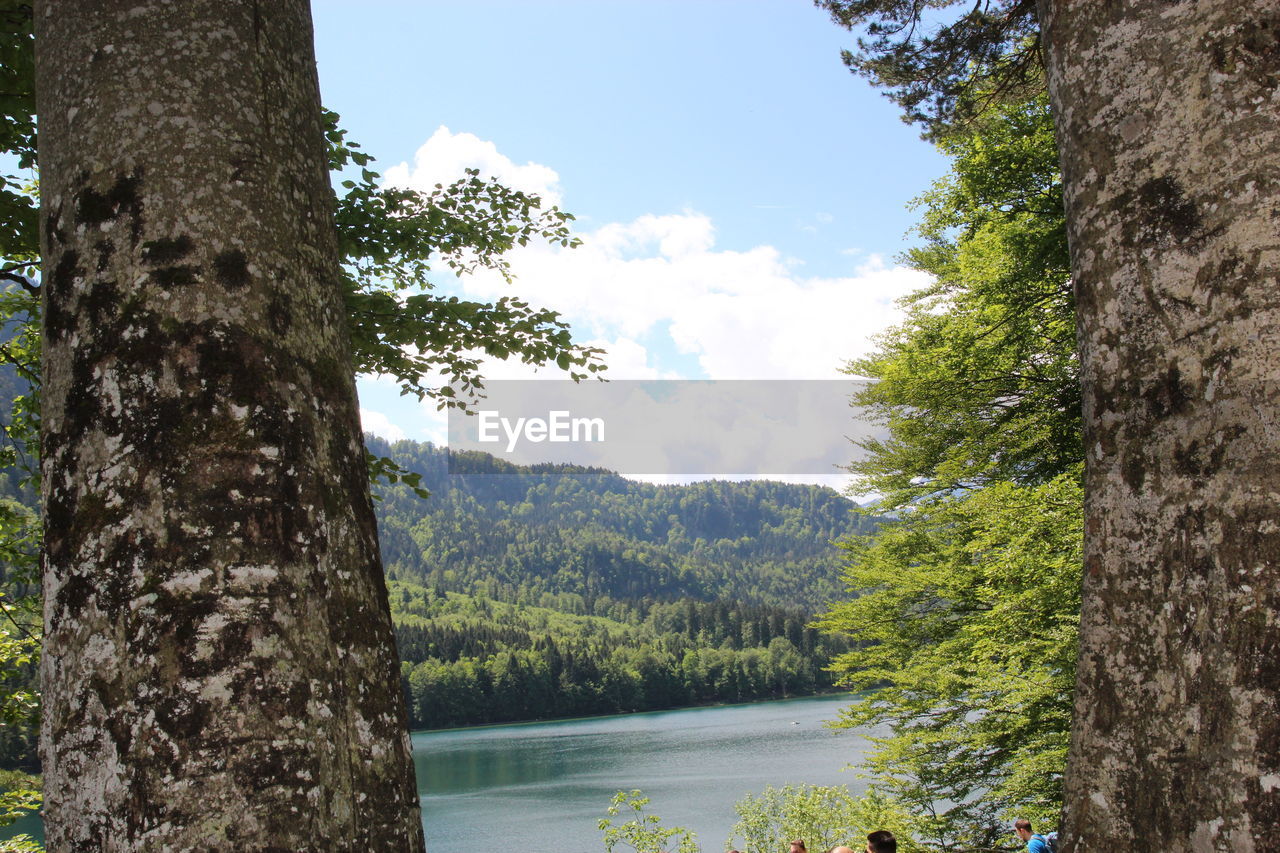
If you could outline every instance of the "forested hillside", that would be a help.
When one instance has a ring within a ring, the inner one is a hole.
[[[809,617],[801,610],[721,601],[613,602],[609,608],[612,617],[574,615],[546,608],[496,602],[485,597],[443,592],[392,580],[389,591],[412,727],[424,728],[662,709],[712,701],[731,702],[804,694],[832,686],[833,678],[824,666],[849,647],[843,638],[825,637],[806,625]]]
[[[425,500],[404,484],[383,485],[377,510],[411,723],[419,728],[660,709],[713,701],[739,701],[804,694],[832,686],[826,666],[849,646],[843,638],[823,638],[807,623],[838,594],[838,552],[832,541],[873,529],[875,521],[855,514],[853,505],[830,489],[763,481],[657,485],[634,482],[609,472],[546,467],[520,468],[479,453],[452,457],[447,449],[406,441],[392,444],[367,436],[370,452],[393,459],[432,493]]]
[[[764,481],[655,485],[637,482],[604,471],[566,475],[566,469],[549,467],[520,468],[479,453],[455,457],[453,470],[469,472],[450,475],[448,450],[408,441],[393,444],[367,436],[370,452],[390,457],[420,478],[432,496],[424,501],[403,485],[380,485],[379,521],[387,576],[453,592],[481,593],[489,598],[583,614],[608,615],[613,601],[713,599],[815,610],[839,598],[838,553],[831,545],[834,540],[875,529],[875,521],[852,513],[853,505],[829,488]]]
[[[454,459],[454,468],[472,473],[450,475],[448,451],[431,445],[366,438],[370,450],[418,474],[431,497],[423,499],[404,483],[380,484],[377,511],[411,725],[424,728],[623,712],[799,695],[832,687],[829,662],[849,648],[846,639],[822,636],[807,624],[837,595],[840,556],[832,541],[873,529],[875,521],[854,513],[852,504],[828,488],[761,481],[658,486],[628,480],[609,472],[574,473],[552,468],[521,469],[477,453]],[[33,735],[4,745],[4,765],[34,761]],[[0,483],[6,496],[31,499],[13,487],[17,474]]]

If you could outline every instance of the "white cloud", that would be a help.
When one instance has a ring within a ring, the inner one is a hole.
[[[590,235],[591,246],[596,250],[620,257],[652,257],[656,248],[657,255],[674,261],[709,251],[714,244],[714,228],[709,218],[687,210],[683,215],[645,215],[628,224],[607,224]]]
[[[448,445],[447,413],[433,410],[419,419],[417,423],[419,437],[417,440],[430,442],[437,447]]]
[[[669,333],[673,350],[695,358],[704,374],[712,378],[833,378],[846,361],[869,351],[871,336],[901,318],[894,301],[928,281],[922,272],[887,265],[872,255],[842,278],[805,277],[800,265],[766,244],[743,251],[715,250],[716,227],[708,216],[688,210],[678,214],[645,215],[627,223],[611,223],[581,235],[584,245],[573,250],[531,244],[508,255],[518,281],[513,288],[496,275],[483,272],[463,278],[458,285],[468,296],[490,299],[514,293],[563,313],[581,340],[604,341],[605,349],[623,348],[611,357],[613,377],[646,378],[655,374],[650,358],[638,341],[651,335]],[[558,173],[539,163],[516,164],[491,142],[441,126],[417,152],[412,167],[404,163],[386,170],[389,183],[425,189],[457,177],[468,166],[515,186],[559,202]],[[485,375],[503,379],[564,376],[554,369],[538,371],[514,361],[494,363]],[[815,217],[824,223],[832,218],[823,212]]]
[[[584,341],[585,345],[597,347],[606,351],[603,360],[608,368],[604,375],[610,380],[638,380],[678,378],[675,374],[661,372],[650,363],[650,354],[647,348],[630,338],[618,337],[611,340],[600,338]]]
[[[703,213],[687,210],[677,213],[643,215],[629,222],[610,223],[580,235],[584,245],[574,250],[535,244],[508,253],[516,283],[510,286],[498,275],[482,271],[449,284],[459,295],[486,300],[512,294],[559,312],[571,324],[577,341],[606,349],[609,378],[819,379],[838,378],[843,364],[872,350],[872,336],[901,319],[896,300],[929,282],[923,273],[887,263],[859,249],[846,249],[848,272],[834,277],[805,276],[803,260],[787,257],[774,246],[760,245],[744,250],[717,250],[715,223]],[[468,167],[559,204],[559,176],[553,168],[533,162],[517,165],[488,141],[441,126],[415,154],[413,165],[403,163],[386,170],[388,183],[423,189],[455,179]],[[536,369],[518,361],[486,362],[483,374],[492,379],[564,378],[564,373],[553,368]],[[416,418],[405,430],[438,441],[444,438],[444,419],[431,404],[415,405]],[[394,439],[405,433],[378,412],[366,412],[365,428]],[[697,364],[681,378],[658,366],[672,363]],[[843,475],[824,475],[821,481],[844,485]],[[833,217],[819,212],[813,220],[825,226]]]
[[[551,306],[563,313],[581,336],[636,340],[667,327],[676,350],[695,357],[709,378],[833,378],[846,361],[870,350],[870,337],[901,318],[895,300],[927,283],[926,275],[872,257],[842,278],[802,277],[772,246],[758,246],[746,251],[715,251],[713,223],[704,215],[688,212],[676,215],[642,217],[630,223],[614,223],[582,235],[583,246],[572,250],[532,246],[511,254],[515,291],[536,304]],[[461,284],[471,295],[491,298],[513,291],[499,277],[482,274],[465,279]]]
[[[393,442],[403,440],[406,436],[405,432],[385,415],[376,411],[361,408],[359,412],[363,430]]]
[[[465,132],[455,134],[442,125],[415,153],[413,166],[403,162],[385,170],[384,177],[389,185],[429,192],[437,183],[446,185],[463,176],[466,168],[479,169],[482,176],[496,178],[509,187],[541,196],[549,204],[560,204],[559,175],[550,167],[530,162],[520,166],[499,152],[494,143]]]
[[[649,363],[649,354],[646,348],[634,340],[623,338],[581,340],[581,344],[606,350],[602,361],[609,367],[604,375],[611,379],[655,379],[680,378],[671,373],[662,373]],[[554,366],[536,367],[516,359],[500,360],[481,358],[484,363],[482,374],[486,380],[564,380],[568,375]],[[416,437],[440,445],[447,444],[449,412],[439,409],[436,400],[428,398],[417,403],[414,418]],[[442,374],[436,374],[427,380],[428,385],[436,386],[444,384],[445,378]],[[365,429],[379,435],[383,434],[366,424]],[[470,355],[482,356],[478,351]]]

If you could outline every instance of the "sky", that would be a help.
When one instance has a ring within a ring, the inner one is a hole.
[[[900,317],[894,301],[927,281],[895,260],[912,243],[910,202],[946,171],[943,158],[900,119],[894,105],[843,66],[839,54],[854,38],[805,0],[370,0],[357,7],[346,0],[313,0],[321,94],[390,183],[426,189],[476,167],[521,190],[536,192],[575,215],[579,249],[532,246],[512,253],[513,286],[492,275],[437,278],[438,290],[489,299],[508,293],[562,312],[580,341],[605,347],[610,376],[622,379],[837,379],[843,364],[872,350],[872,336]],[[445,425],[432,406],[399,395],[391,382],[364,376],[358,381],[364,427],[386,438],[442,441]],[[493,378],[527,378],[529,367],[498,362],[485,371]]]

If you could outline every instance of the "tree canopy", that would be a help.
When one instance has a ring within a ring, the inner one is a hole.
[[[34,82],[34,45],[30,5],[19,0],[0,0],[0,153],[9,161],[7,165],[21,171],[34,168],[36,155],[36,142]],[[0,269],[0,282],[25,283],[18,276],[31,268],[38,260],[38,207],[22,176],[11,173],[0,173],[0,258],[4,265]]]
[[[850,364],[849,372],[875,379],[857,398],[890,427],[888,440],[866,442],[867,457],[851,466],[869,491],[879,492],[894,509],[926,495],[972,489],[1001,479],[1033,484],[1053,477],[1080,458],[1079,376],[1061,188],[1047,101],[1043,97],[992,107],[966,134],[950,137],[938,146],[952,161],[952,170],[918,201],[924,213],[918,230],[926,244],[907,253],[907,263],[934,276],[934,284],[906,297],[907,321],[878,337],[878,353]]]
[[[336,113],[327,112],[331,170],[341,179],[336,216],[345,275],[344,282],[357,372],[394,377],[403,393],[438,400],[441,404],[466,408],[471,390],[481,387],[481,357],[516,358],[530,364],[554,364],[577,380],[602,370],[598,349],[576,345],[559,314],[508,296],[487,304],[434,293],[433,269],[441,266],[458,276],[489,268],[510,281],[513,276],[505,252],[538,239],[568,248],[579,244],[569,229],[574,217],[556,208],[544,209],[542,199],[481,177],[475,169],[448,186],[439,185],[429,193],[377,184],[380,175],[369,168],[373,159],[347,138]]]
[[[830,13],[836,23],[850,30],[863,29],[855,51],[843,51],[844,62],[856,73],[887,89],[890,98],[902,107],[905,120],[924,125],[928,137],[937,138],[981,115],[986,106],[1006,100],[1020,101],[1044,87],[1035,0],[815,0],[815,4]]]
[[[519,467],[480,453],[459,453],[406,440],[391,445],[374,437],[368,446],[421,478],[434,497],[428,502],[418,501],[402,484],[380,487],[379,523],[388,575],[458,592],[481,593],[504,600],[539,604],[543,596],[575,595],[586,600],[690,597],[708,601],[722,596],[749,603],[816,609],[838,596],[838,557],[828,543],[851,533],[874,530],[877,518],[851,516],[851,503],[832,490],[810,485],[763,481],[695,483],[677,487],[636,482],[606,471],[582,472],[555,466]]]
[[[943,846],[994,847],[1007,835],[1007,821],[1023,816],[1052,825],[1061,804],[1079,616],[1081,509],[1078,371],[1061,192],[1047,104],[1042,96],[1018,103],[1003,101],[939,143],[952,168],[921,200],[923,246],[907,254],[909,263],[934,275],[934,283],[906,299],[906,321],[881,336],[877,353],[850,364],[849,371],[874,378],[856,400],[885,423],[889,437],[866,443],[867,457],[852,466],[861,490],[878,492],[897,520],[846,544],[845,584],[851,596],[820,619],[821,628],[847,635],[855,646],[834,665],[847,687],[866,692],[843,716],[842,725],[890,724],[871,762],[878,788],[914,815],[915,836]]]

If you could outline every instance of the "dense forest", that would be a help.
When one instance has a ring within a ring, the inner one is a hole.
[[[415,727],[434,727],[668,708],[704,702],[749,700],[810,693],[833,685],[826,666],[849,646],[843,639],[823,638],[807,623],[839,594],[839,557],[831,542],[874,529],[875,520],[855,514],[851,504],[828,488],[760,481],[657,485],[634,482],[607,471],[513,466],[482,454],[454,454],[428,444],[367,439],[371,452],[392,459],[431,493],[425,500],[403,483],[381,485],[377,511],[411,721]]]
[[[367,435],[369,450],[420,476],[431,497],[423,501],[406,484],[379,485],[378,518],[387,577],[417,582],[432,588],[580,614],[611,615],[600,600],[725,600],[816,610],[842,597],[835,540],[875,530],[875,519],[854,514],[852,504],[829,488],[762,481],[655,485],[628,480],[611,472],[546,466],[522,468],[476,452],[454,456],[451,473],[449,450],[404,440],[393,445]]]
[[[832,542],[874,529],[875,523],[830,489],[763,481],[654,485],[631,481],[610,472],[512,466],[479,453],[454,457],[451,475],[449,450],[403,440],[393,445],[367,435],[370,452],[391,458],[431,493],[424,499],[402,482],[380,484],[376,505],[407,703],[415,729],[624,712],[800,695],[833,687],[827,665],[850,647],[844,638],[822,636],[808,623],[839,595],[839,553]],[[5,766],[35,767],[35,731],[9,726],[0,737]],[[4,496],[32,506],[32,494],[17,487],[17,471],[0,483]],[[34,668],[24,667],[10,675],[15,685],[33,680]]]
[[[393,581],[389,588],[411,725],[420,728],[655,710],[713,701],[743,701],[809,693],[833,685],[824,665],[848,646],[806,626],[806,613],[797,609],[719,601],[613,601],[608,608],[613,617],[576,615],[541,607],[522,606]]]

